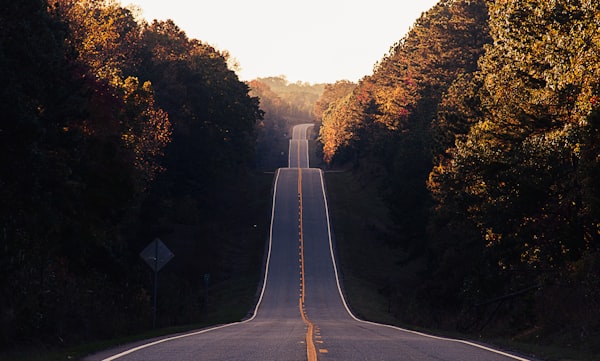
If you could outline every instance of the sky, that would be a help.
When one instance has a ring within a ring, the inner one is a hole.
[[[243,81],[263,77],[285,75],[289,82],[332,83],[338,80],[349,80],[355,82],[364,76],[372,74],[375,63],[382,59],[396,42],[403,38],[423,12],[434,6],[439,0],[210,0],[122,0],[123,6],[135,5],[141,9],[141,14],[147,21],[172,19],[188,36],[209,44],[220,50],[227,50],[240,66],[238,77]]]

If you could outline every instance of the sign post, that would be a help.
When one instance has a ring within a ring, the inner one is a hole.
[[[204,305],[205,316],[207,317],[208,313],[208,291],[210,279],[210,275],[209,273],[205,273],[204,276],[204,286],[205,290]]]
[[[160,239],[156,238],[141,251],[140,256],[154,271],[153,319],[153,328],[156,328],[157,300],[158,280],[158,271],[168,263],[174,256],[174,255]]]

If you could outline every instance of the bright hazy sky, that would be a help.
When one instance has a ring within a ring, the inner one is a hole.
[[[435,5],[439,0],[215,0],[121,0],[123,5],[136,5],[141,8],[143,17],[150,21],[172,19],[188,36],[212,45],[220,50],[227,50],[238,62],[241,68],[238,75],[242,81],[262,77],[285,75],[290,82],[331,83],[342,79],[357,81],[364,76],[372,74],[373,65],[387,53],[392,45],[402,38],[422,13]]]

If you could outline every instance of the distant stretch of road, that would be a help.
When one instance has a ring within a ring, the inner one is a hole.
[[[294,126],[289,151],[289,167],[277,170],[273,196],[273,204],[265,278],[259,301],[251,318],[245,321],[147,342],[107,351],[88,357],[88,361],[139,361],[254,360],[275,360],[282,361],[309,360],[400,360],[423,361],[436,360],[479,361],[523,360],[527,359],[470,342],[436,337],[389,326],[359,320],[351,314],[342,295],[331,237],[331,230],[322,173],[320,169],[309,168],[309,158],[307,134],[312,124]]]

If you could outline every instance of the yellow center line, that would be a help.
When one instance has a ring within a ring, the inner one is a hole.
[[[301,292],[299,302],[299,307],[302,318],[304,322],[308,327],[306,337],[307,355],[308,361],[317,361],[317,353],[313,338],[314,328],[314,324],[307,318],[304,306],[305,296],[305,280],[304,257],[303,219],[302,213],[303,211],[302,198],[302,171],[300,163],[300,142],[298,142],[298,186],[299,208],[299,236],[300,248]]]

